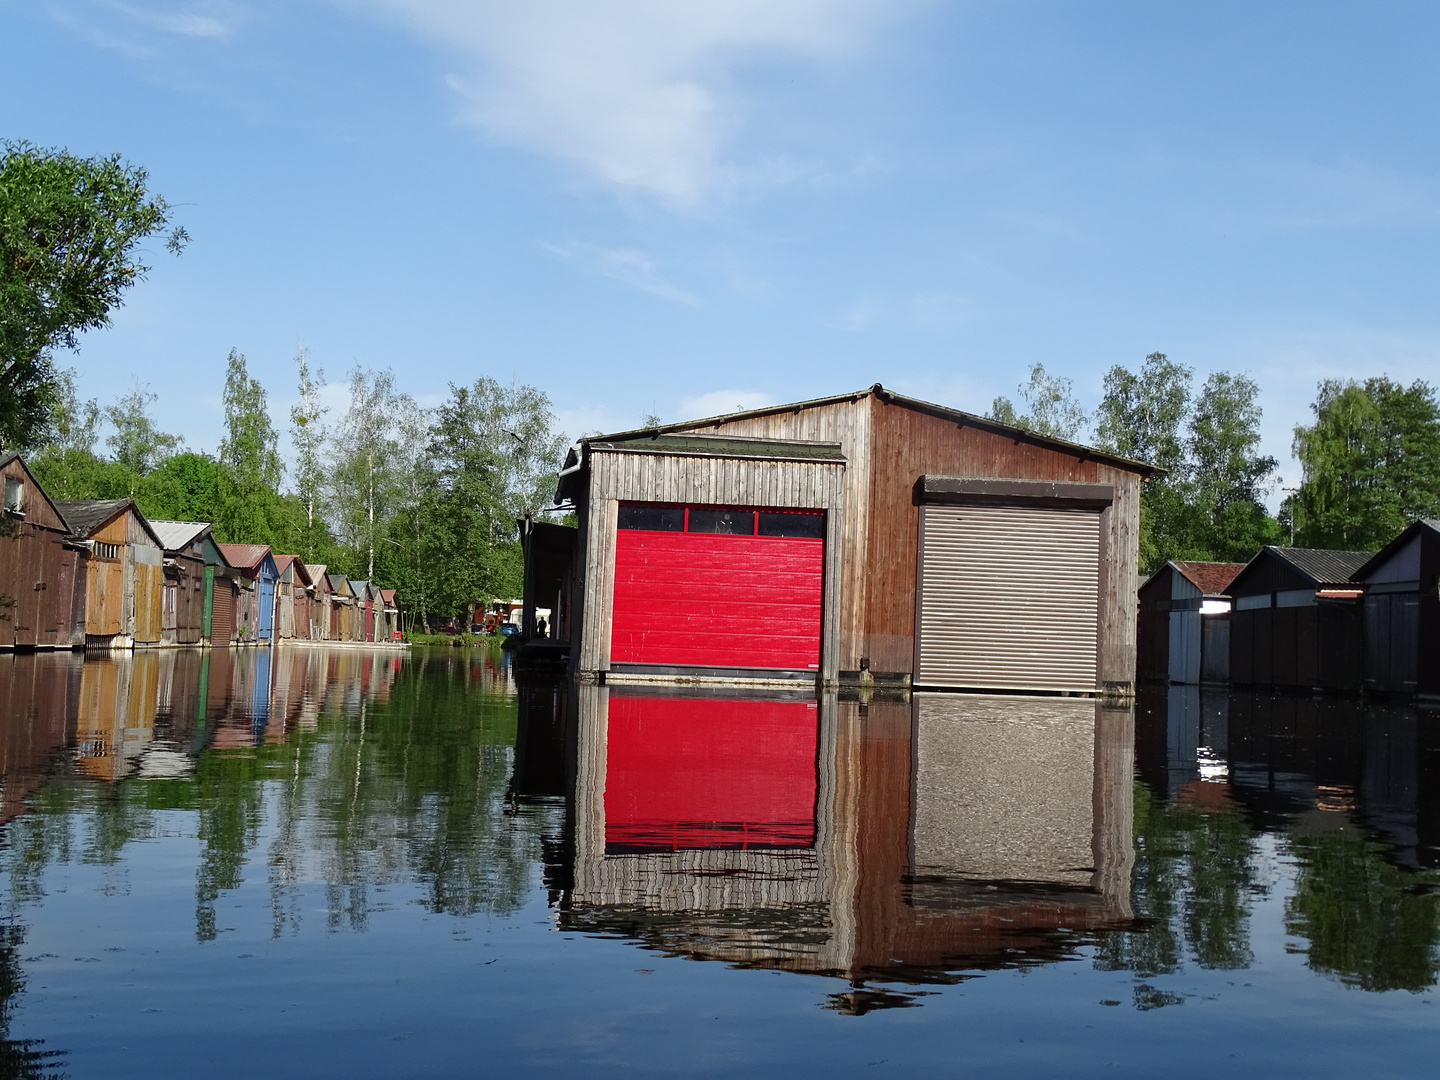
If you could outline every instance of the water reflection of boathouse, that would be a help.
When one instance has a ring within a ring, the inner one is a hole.
[[[864,979],[955,978],[944,972],[1034,962],[1068,954],[1079,931],[1128,922],[1132,803],[1132,713],[1087,699],[917,695],[911,699],[847,701],[826,697],[687,696],[581,684],[568,710],[573,833],[559,902],[564,926],[635,937],[655,949],[700,958]],[[532,692],[520,728],[548,721],[554,701]]]

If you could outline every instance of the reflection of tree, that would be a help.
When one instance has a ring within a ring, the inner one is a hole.
[[[15,1000],[25,986],[17,951],[24,940],[23,928],[13,925],[0,925],[0,1076],[17,1080],[35,1080],[62,1076],[53,1067],[64,1051],[43,1049],[43,1040],[13,1040],[8,1037],[11,1015]]]
[[[1252,862],[1254,843],[1252,831],[1239,810],[1230,803],[1194,798],[1168,803],[1157,799],[1144,783],[1135,784],[1134,810],[1136,855],[1131,898],[1134,911],[1145,924],[1143,929],[1116,933],[1100,939],[1096,964],[1106,970],[1131,970],[1144,978],[1178,971],[1188,955],[1201,968],[1230,969],[1247,967],[1253,958],[1249,944],[1249,912],[1251,898],[1265,890],[1256,880]]]
[[[1440,896],[1440,876],[1402,871],[1384,860],[1384,847],[1357,830],[1347,829],[1320,835],[1292,836],[1287,845],[1299,864],[1295,892],[1286,905],[1286,930],[1309,940],[1309,966],[1315,971],[1338,976],[1343,983],[1374,991],[1403,989],[1417,992],[1434,986],[1440,973]]]
[[[261,821],[262,792],[261,783],[267,758],[274,757],[283,747],[265,746],[239,751],[211,751],[202,755],[196,765],[194,780],[201,852],[196,874],[196,939],[212,940],[216,937],[215,902],[221,891],[239,888],[247,852],[256,842]]]

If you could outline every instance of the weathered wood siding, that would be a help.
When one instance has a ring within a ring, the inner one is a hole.
[[[863,655],[876,672],[909,672],[913,671],[918,517],[913,487],[922,474],[974,477],[1105,483],[1115,487],[1115,503],[1101,515],[1098,680],[1103,684],[1133,685],[1135,674],[1135,598],[1138,585],[1138,524],[1140,476],[1088,459],[870,397],[866,403],[871,410],[868,552],[865,561],[868,579]]]
[[[844,543],[846,468],[842,462],[756,460],[594,449],[590,459],[590,481],[582,526],[585,536],[583,558],[576,564],[582,599],[580,647],[577,651],[577,671],[590,672],[609,670],[618,506],[621,501],[777,507],[816,508],[828,511],[821,666],[822,677],[834,680],[838,671]]]

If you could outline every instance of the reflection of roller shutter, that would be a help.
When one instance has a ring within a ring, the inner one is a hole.
[[[917,683],[923,685],[1014,689],[1094,691],[1096,679],[1100,514],[1092,511],[1010,507],[926,505],[920,512],[921,544],[917,639]]]

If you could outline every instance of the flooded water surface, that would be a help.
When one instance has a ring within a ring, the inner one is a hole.
[[[1124,708],[1077,699],[928,695],[865,700],[515,682],[498,654],[460,650],[295,649],[167,652],[114,660],[48,655],[0,657],[0,1077],[372,1077],[682,1075],[1216,1076],[1428,1075],[1440,1050],[1440,715],[1396,704],[1159,690]]]

